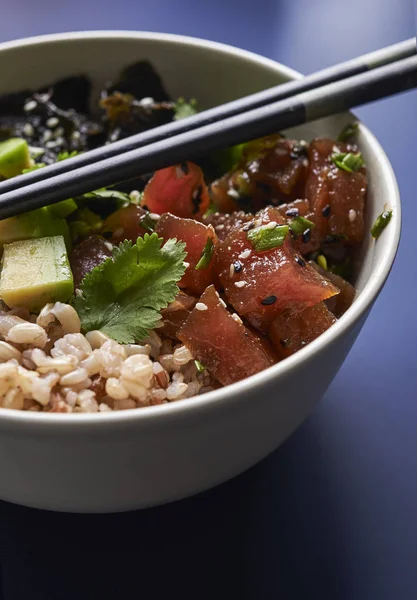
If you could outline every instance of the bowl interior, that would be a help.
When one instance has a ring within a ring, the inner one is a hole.
[[[98,90],[122,68],[132,62],[142,59],[149,59],[158,70],[171,96],[197,97],[201,107],[206,108],[277,84],[300,75],[279,64],[251,53],[219,44],[164,34],[117,32],[88,32],[81,34],[67,34],[30,39],[0,45],[0,94],[45,85],[59,78],[76,74],[87,74],[94,83],[96,100]],[[394,259],[399,240],[400,222],[400,206],[395,178],[386,156],[373,134],[362,124],[356,138],[367,163],[369,176],[369,188],[366,218],[368,232],[374,219],[388,206],[394,209],[392,222],[376,245],[368,234],[360,254],[355,283],[358,291],[354,305],[341,319],[347,326],[355,321],[369,308],[382,286]],[[299,138],[308,140],[315,136],[336,137],[342,128],[354,119],[353,115],[346,113],[317,121],[294,129],[290,132]],[[339,323],[324,334],[326,341],[345,328]],[[298,359],[297,355],[288,360],[293,366]],[[308,347],[300,351],[304,357],[310,351]],[[283,367],[282,363],[273,369]]]

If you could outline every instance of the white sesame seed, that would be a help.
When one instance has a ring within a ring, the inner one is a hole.
[[[217,217],[221,214],[218,212],[217,212],[213,214],[215,215],[213,216]]]
[[[246,283],[245,281],[237,281],[236,283],[235,281],[235,286],[239,288],[245,287]]]
[[[224,302],[222,298],[219,297],[219,300],[223,307],[226,308],[227,306],[225,302]]]
[[[228,251],[231,251],[231,247],[229,245],[228,247]]]
[[[33,100],[32,100],[28,102],[24,105],[24,110],[27,112],[29,112],[33,110],[37,107],[37,102]]]
[[[52,132],[49,130],[45,130],[42,137],[42,141],[45,142],[46,142],[52,139]]]
[[[65,141],[63,137],[57,137],[55,141],[56,141],[56,145],[58,146],[64,144]]]
[[[204,311],[208,310],[208,309],[207,305],[201,302],[197,302],[195,306],[196,309],[200,311]]]
[[[190,267],[190,263],[185,261],[184,260],[183,265],[186,269]]]
[[[238,258],[243,260],[249,257],[250,256],[252,251],[250,249],[246,249],[246,250],[239,254]]]
[[[232,317],[237,323],[241,324],[243,323],[241,319],[237,313],[233,313],[232,316]]]
[[[104,241],[104,244],[110,252],[111,251],[113,250],[113,245],[112,243],[108,241]]]
[[[50,140],[45,143],[45,146],[48,148],[54,148],[59,145],[57,141]]]
[[[224,224],[220,224],[216,226],[217,231],[218,230],[220,230],[224,229]]]
[[[142,107],[149,107],[153,105],[154,103],[154,99],[151,97],[146,97],[142,99],[141,99],[139,103]]]
[[[26,123],[23,128],[23,132],[26,136],[30,137],[34,135],[34,129],[32,125],[30,123]]]
[[[238,191],[232,188],[231,188],[227,191],[227,195],[233,198],[237,199],[239,198],[239,194]]]
[[[65,132],[64,128],[62,127],[58,127],[55,131],[55,137],[60,137],[64,136]]]
[[[132,190],[129,195],[130,199],[134,201],[138,201],[140,197],[140,192],[137,190]]]
[[[52,128],[56,127],[59,123],[59,119],[56,117],[52,117],[48,119],[47,119],[46,123],[47,127]]]
[[[277,227],[277,222],[275,221],[271,221],[265,225],[265,229],[275,229],[273,228]]]
[[[352,223],[356,220],[357,216],[357,212],[355,210],[351,209],[349,211],[349,221]]]
[[[230,264],[229,272],[229,276],[232,277],[233,277],[235,271],[235,267],[233,263]]]
[[[79,140],[81,136],[81,133],[77,130],[73,132],[71,137],[72,137],[73,140]]]
[[[159,220],[161,216],[162,215],[160,215],[156,213],[149,213],[149,217],[153,220]]]

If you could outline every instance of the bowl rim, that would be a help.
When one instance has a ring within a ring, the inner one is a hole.
[[[48,413],[11,410],[0,407],[0,426],[20,430],[41,430],[59,432],[74,432],[76,423],[79,428],[110,429],[137,425],[150,420],[169,420],[186,417],[238,402],[242,393],[254,393],[273,380],[283,378],[297,369],[302,363],[311,361],[315,355],[334,343],[352,329],[371,308],[389,275],[398,249],[401,229],[401,207],[398,187],[393,169],[383,149],[371,131],[361,123],[361,132],[366,136],[373,155],[377,156],[385,175],[385,184],[393,213],[390,225],[384,232],[385,251],[378,267],[374,269],[362,291],[348,310],[336,323],[318,338],[293,355],[261,372],[243,380],[202,395],[169,404],[102,413]],[[301,78],[300,73],[278,62],[255,53],[226,44],[184,35],[142,31],[116,30],[98,30],[41,35],[0,43],[0,53],[18,48],[80,40],[151,40],[203,48],[259,64],[285,76],[290,79]]]

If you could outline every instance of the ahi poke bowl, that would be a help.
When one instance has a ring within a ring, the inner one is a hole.
[[[302,422],[333,378],[354,340],[391,267],[399,239],[400,211],[395,179],[385,155],[372,134],[351,115],[342,115],[209,154],[203,152],[187,161],[120,184],[0,221],[0,461],[2,498],[44,508],[95,511],[122,510],[166,502],[205,489],[240,472],[270,452]],[[8,179],[169,122],[187,117],[202,109],[298,76],[283,66],[246,52],[205,41],[159,34],[97,32],[48,36],[0,45],[0,69],[6,75],[0,85],[0,179]],[[51,68],[32,73],[30,64],[53,50],[56,59]],[[106,65],[99,58],[103,52],[112,57]],[[12,69],[13,61],[22,66],[18,73]],[[212,86],[215,75],[221,84]]]

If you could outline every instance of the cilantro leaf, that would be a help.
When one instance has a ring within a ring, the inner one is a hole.
[[[175,111],[174,120],[180,120],[194,115],[198,112],[197,109],[197,103],[196,99],[191,99],[187,103],[184,98],[180,96],[174,106],[174,113]]]
[[[100,330],[119,342],[125,344],[140,341],[147,337],[149,330],[154,328],[160,317],[160,311],[173,301],[178,291],[177,283],[184,274],[185,244],[174,239],[170,239],[161,247],[163,240],[156,233],[146,234],[135,243],[124,241],[113,250],[113,256],[94,268],[82,281],[80,287],[81,294],[73,299],[73,304],[79,315],[83,331]]]

